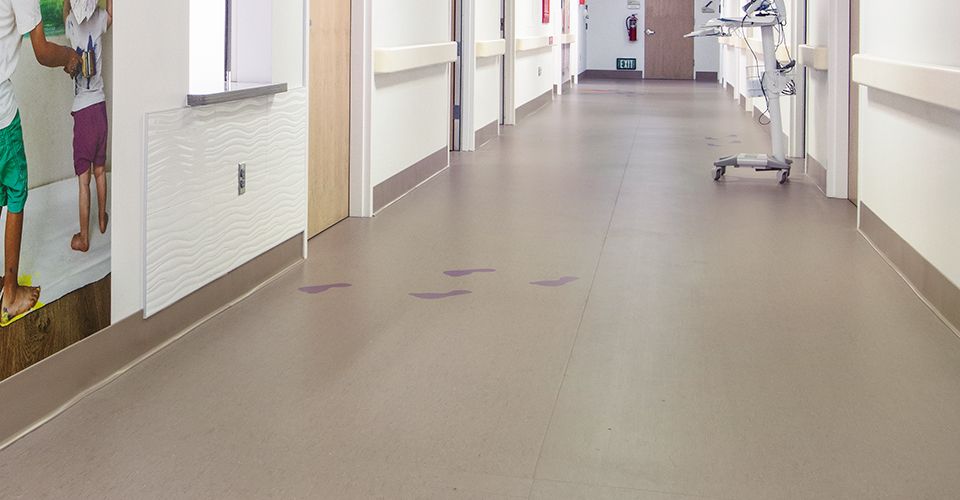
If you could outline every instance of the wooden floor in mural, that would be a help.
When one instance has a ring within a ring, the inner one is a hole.
[[[0,329],[0,381],[109,326],[110,322],[110,276],[69,294],[7,327]]]

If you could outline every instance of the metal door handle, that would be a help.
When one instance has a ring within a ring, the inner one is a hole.
[[[654,34],[657,33],[653,30],[649,28],[646,28],[645,30],[645,34],[648,36],[656,35]]]

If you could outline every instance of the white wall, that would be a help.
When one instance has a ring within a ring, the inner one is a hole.
[[[580,5],[578,1],[574,7],[578,12],[578,16],[576,24],[577,42],[577,74],[581,73],[588,68],[587,60],[588,56],[588,32],[586,28],[588,21],[589,10],[588,5]]]
[[[956,285],[960,285],[960,225],[956,222],[960,211],[960,169],[956,166],[960,153],[960,113],[880,91],[865,88],[861,93],[860,110],[860,199],[893,229]],[[929,0],[912,2],[907,9],[900,0],[875,0],[863,4],[861,12],[861,53],[901,61],[960,67],[960,32],[953,26],[960,17],[960,3]]]
[[[184,105],[186,92],[189,85],[189,66],[184,55],[189,53],[189,0],[169,0],[162,2],[116,2],[114,6],[114,68],[113,157],[116,167],[113,172],[112,217],[114,236],[112,240],[112,317],[115,322],[142,310],[143,244],[143,169],[144,163],[143,120],[146,112],[170,109]]]
[[[587,35],[589,42],[587,48],[587,69],[602,70],[616,70],[616,58],[637,58],[638,71],[644,69],[644,45],[645,9],[628,9],[625,1],[603,1],[589,3],[589,28]],[[700,72],[718,72],[720,64],[720,49],[717,40],[713,38],[697,38],[695,42],[695,71]],[[638,41],[630,42],[627,36],[625,25],[626,18],[635,13],[639,19],[639,30]],[[695,14],[694,25],[699,26],[719,14],[703,14],[700,8],[707,2],[698,0],[686,0],[693,1]]]
[[[808,69],[807,92],[807,155],[813,157],[825,167],[829,168],[828,145],[828,128],[827,124],[829,109],[829,72]],[[807,45],[828,47],[829,43],[829,4],[830,0],[808,0]]]
[[[579,1],[577,0],[570,0],[570,5],[569,7],[571,20],[570,18],[569,32],[575,36],[575,41],[571,44],[568,57],[570,58],[569,64],[570,76],[573,77],[582,72],[583,65],[580,58],[582,48],[585,47],[585,37],[581,36],[580,32],[582,24],[580,16],[581,15]]]
[[[694,39],[695,49],[695,70],[698,72],[718,72],[720,65],[720,53],[719,44],[716,38],[710,37],[700,37]],[[702,13],[702,7],[707,1],[694,0],[695,26],[698,27],[719,15],[715,13]]]
[[[11,79],[20,109],[25,145],[29,166],[29,187],[33,188],[75,176],[73,165],[73,119],[71,113],[74,96],[73,81],[60,69],[53,69],[41,66],[36,60],[29,38],[24,38],[18,68]],[[103,76],[109,114],[112,101],[113,74],[112,34],[108,31],[103,38]],[[49,40],[62,45],[70,45],[65,37],[59,36]],[[108,165],[110,160],[108,148]]]
[[[589,29],[587,33],[587,69],[596,70],[616,70],[616,58],[636,58],[638,71],[642,71],[644,67],[644,43],[643,30],[645,25],[644,8],[636,9],[628,9],[625,1],[589,1]],[[638,41],[630,42],[627,36],[625,25],[625,19],[632,14],[636,14],[639,18],[639,29]]]
[[[115,236],[112,240],[112,318],[116,321],[137,313],[143,309],[144,164],[144,121],[146,113],[184,107],[190,85],[189,62],[185,55],[189,53],[189,0],[174,0],[154,1],[141,0],[128,2],[115,2],[115,22],[113,26],[114,62],[113,162],[112,222]],[[290,15],[280,15],[281,19],[296,19],[297,23],[284,29],[303,32],[303,6],[297,2],[283,2],[284,7],[291,9]],[[294,54],[290,58],[302,60],[304,47],[300,45],[283,46],[281,50]],[[290,43],[284,38],[278,38],[274,43]]]
[[[520,52],[516,54],[515,93],[515,104],[517,108],[552,90],[558,79],[559,69],[557,65],[559,59],[555,51],[560,50],[558,46],[536,50]],[[560,21],[560,0],[551,0],[551,18],[549,24],[542,24],[542,0],[516,0],[516,38],[544,36],[555,36],[558,32],[556,26]]]
[[[371,185],[375,186],[448,145],[450,121],[450,65],[439,65],[399,73],[374,75],[371,99]],[[372,43],[374,48],[380,48],[446,42],[451,40],[451,2],[447,0],[413,0],[406,2],[391,0],[372,0]]]
[[[740,80],[744,65],[741,63],[742,53],[739,48],[728,45],[721,45],[720,50],[720,79],[725,84],[729,84],[738,89],[740,88]]]
[[[501,57],[489,57],[477,59],[475,89],[475,129],[480,129],[495,121],[499,121],[501,112]],[[475,5],[475,23],[476,41],[500,39],[500,14],[501,8],[499,0],[478,0]]]

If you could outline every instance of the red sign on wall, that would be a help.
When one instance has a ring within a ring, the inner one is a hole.
[[[550,4],[551,0],[542,0],[542,24],[550,24]]]

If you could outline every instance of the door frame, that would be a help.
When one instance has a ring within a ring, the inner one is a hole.
[[[806,154],[806,136],[807,76],[808,68],[797,65],[799,73],[795,79],[796,89],[796,94],[791,101],[791,117],[790,134],[788,148],[788,156],[796,158],[804,158]],[[807,42],[807,0],[794,0],[791,14],[793,27],[791,45],[791,55],[796,58],[799,50],[799,46]]]
[[[826,193],[829,198],[848,199],[849,143],[849,113],[851,69],[850,52],[850,0],[831,0],[830,5],[830,17],[828,29],[828,45],[829,57],[828,72],[830,76],[828,101],[827,136],[832,140],[828,142],[827,165],[827,185]]]
[[[476,41],[476,31],[475,0],[452,0],[452,40],[458,44],[458,57],[451,67],[451,111],[450,116],[451,138],[450,151],[474,151],[476,134],[475,119]],[[459,105],[459,119],[456,115],[456,109]]]
[[[503,125],[511,126],[516,124],[515,85],[516,55],[516,0],[502,0],[503,11],[503,35],[505,40],[506,50],[503,57],[502,86],[502,119]]]
[[[499,124],[501,126],[505,125],[505,99],[506,65],[506,48],[504,55],[499,57],[500,71],[500,91],[499,99],[500,103]],[[500,0],[500,38],[504,40],[506,45],[506,37],[505,33],[506,27],[506,0]]]
[[[462,93],[462,75],[464,71],[462,48],[462,36],[464,20],[463,11],[463,4],[466,0],[451,0],[451,40],[457,43],[457,58],[450,66],[450,104],[451,108],[449,116],[448,147],[449,151],[460,151],[463,134],[462,115],[463,98]]]
[[[859,84],[853,81],[852,68],[852,57],[860,52],[860,16],[861,0],[850,0],[850,46],[848,62],[851,66],[849,86],[850,97],[848,117],[849,121],[848,170],[848,189],[847,198],[855,205],[859,205],[859,134],[860,126],[859,111],[861,90]]]
[[[372,0],[351,0],[351,85],[350,108],[350,217],[373,217],[373,208],[371,173],[371,114],[373,66],[372,21]]]
[[[557,94],[562,95],[564,86],[568,80],[564,76],[563,70],[565,65],[569,73],[569,80],[573,86],[573,76],[574,68],[572,62],[574,45],[571,43],[563,43],[563,38],[570,33],[573,28],[573,22],[575,18],[573,14],[573,2],[580,3],[576,0],[560,0],[560,22],[557,28],[558,40],[559,64],[557,70],[559,84],[557,86]]]
[[[826,179],[825,195],[830,198],[847,199],[849,195],[850,127],[850,102],[851,62],[850,51],[851,13],[850,0],[830,0],[828,7],[827,40],[828,61],[827,110],[825,121],[827,142],[825,155]],[[809,126],[815,125],[809,121],[804,125],[809,137]],[[806,116],[807,105],[803,111]]]

